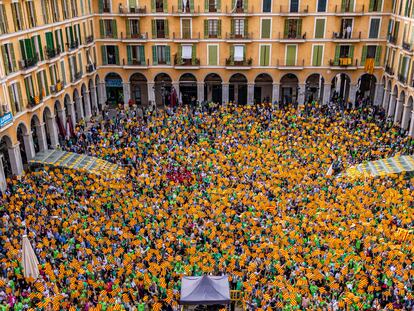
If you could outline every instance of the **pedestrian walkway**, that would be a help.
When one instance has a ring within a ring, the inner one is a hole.
[[[68,152],[57,150],[48,150],[41,152],[37,153],[35,158],[29,162],[31,165],[40,164],[44,164],[57,167],[69,168],[78,170],[82,170],[99,175],[104,175],[110,177],[117,178],[123,176],[123,172],[121,168],[117,165],[107,161],[98,158],[76,153]]]
[[[405,172],[409,172],[414,171],[414,155],[405,155],[403,156],[398,156],[390,158],[378,160],[377,161],[365,162],[347,169],[345,175],[352,177],[366,176],[371,177],[381,176],[398,173]]]

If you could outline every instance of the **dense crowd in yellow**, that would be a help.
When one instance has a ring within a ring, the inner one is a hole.
[[[65,149],[89,154],[126,166],[127,173],[124,179],[47,167],[14,180],[0,203],[0,310],[112,310],[177,310],[181,275],[228,274],[232,288],[242,290],[247,310],[413,310],[414,244],[412,238],[402,242],[394,237],[398,228],[411,229],[414,223],[414,178],[406,174],[378,178],[350,179],[325,175],[333,160],[341,159],[345,166],[413,151],[411,139],[400,136],[397,130],[381,128],[362,111],[347,112],[342,116],[326,116],[316,108],[310,113],[294,110],[274,111],[269,107],[257,107],[223,107],[209,114],[193,114],[181,109],[173,115],[150,116],[144,120],[121,111],[115,120],[101,121],[88,130],[78,130],[77,137],[69,142]],[[41,276],[34,284],[23,280],[20,264],[21,237],[26,229],[41,265]],[[171,179],[171,170],[178,176]]]

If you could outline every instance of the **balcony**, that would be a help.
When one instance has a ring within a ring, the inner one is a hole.
[[[351,33],[350,37],[348,34],[341,31],[342,32],[334,32],[332,38],[334,42],[355,42],[360,41],[362,37],[362,33],[361,32],[357,33]]]
[[[38,57],[32,57],[34,58],[30,58],[22,60],[19,61],[19,66],[20,70],[25,70],[29,69],[33,67],[37,64],[39,60]]]
[[[34,97],[30,96],[28,100],[27,107],[27,109],[31,109],[35,107],[40,104],[42,100],[41,97],[42,96],[36,95]]]
[[[305,15],[309,13],[309,6],[307,5],[302,6],[297,9],[297,11],[291,11],[291,7],[289,6],[284,6],[280,5],[280,15],[283,16],[292,16]]]
[[[287,60],[279,60],[278,58],[276,65],[279,69],[280,70],[302,70],[304,67],[305,61],[303,58],[301,62],[295,62],[295,64],[287,64]]]
[[[240,7],[235,8],[235,9],[231,7],[226,6],[225,11],[226,14],[241,15],[248,15],[253,13],[254,12],[254,8],[252,5],[250,8]]]
[[[145,67],[149,66],[149,59],[145,60],[131,59],[126,62],[124,58],[122,62],[123,64],[123,66],[132,66]]]
[[[386,65],[385,68],[385,72],[391,76],[394,76],[394,72],[393,68],[389,65]]]
[[[61,49],[59,46],[56,48],[51,48],[53,49],[45,47],[46,54],[46,58],[49,60],[54,58],[60,55],[61,51]]]
[[[353,60],[352,58],[348,57],[341,57],[339,58],[334,60],[330,60],[329,63],[330,66],[333,67],[345,68],[356,67],[354,68],[358,67],[358,60]]]
[[[125,36],[123,32],[121,32],[121,40],[137,40],[144,41],[148,39],[148,33],[133,33],[125,34]]]
[[[253,37],[253,33],[245,33],[241,34],[231,33],[226,33],[226,40],[231,41],[251,41]]]
[[[335,15],[340,16],[352,16],[363,15],[365,10],[365,5],[360,5],[362,6],[355,5],[355,10],[353,7],[349,6],[335,5]]]
[[[207,12],[210,13],[215,13],[219,12],[219,8],[215,5],[210,5],[209,3]]]
[[[75,76],[72,76],[71,82],[74,83],[80,80],[81,79],[83,74],[82,71],[78,71],[80,72],[77,72],[73,75]]]
[[[68,46],[68,51],[72,51],[78,48],[79,47],[79,43],[78,40],[74,40],[76,41],[66,43],[67,48]]]
[[[252,66],[253,62],[253,59],[251,58],[240,61],[237,61],[232,57],[226,59],[226,67],[228,67],[232,69],[238,69],[236,68],[244,69],[248,69]]]
[[[199,67],[200,65],[200,60],[199,58],[185,59],[184,59],[180,56],[176,54],[174,57],[174,65],[178,67]]]
[[[86,44],[90,44],[94,42],[94,37],[95,36],[91,35],[89,36],[88,36],[85,38],[86,42]]]
[[[96,69],[96,63],[92,64],[90,64],[86,65],[86,71],[87,73],[91,73],[95,71]]]
[[[402,46],[404,50],[408,52],[412,52],[413,51],[412,48],[411,44],[407,42],[403,41]]]
[[[53,95],[58,93],[63,90],[64,85],[63,84],[61,81],[58,81],[55,85],[51,85],[50,88],[50,93]]]
[[[201,39],[201,35],[200,32],[194,36],[190,33],[186,32],[181,34],[182,35],[178,34],[177,35],[174,31],[173,34],[173,40],[180,41],[197,41]]]
[[[172,7],[172,14],[176,16],[186,15],[197,16],[200,14],[200,6],[198,6],[191,11],[191,9],[187,7],[188,8],[183,8],[181,9],[177,7],[173,6]]]
[[[287,35],[283,35],[283,37],[279,31],[279,40],[283,43],[302,43],[306,41],[306,39],[307,33],[305,32],[304,34],[294,33],[288,33]]]
[[[398,74],[398,81],[402,83],[402,84],[406,84],[407,82],[407,77],[401,74]]]
[[[146,14],[147,10],[146,6],[142,7],[130,7],[124,8],[126,7],[120,7],[119,9],[119,13],[122,14]]]
[[[102,9],[103,13],[111,13],[111,11],[110,7],[105,7],[105,5]]]

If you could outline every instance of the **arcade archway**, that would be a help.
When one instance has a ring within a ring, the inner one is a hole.
[[[257,76],[255,80],[254,91],[254,101],[256,104],[259,103],[269,103],[272,101],[273,81],[273,80],[269,74],[262,73]]]
[[[197,99],[197,81],[196,77],[192,74],[188,73],[184,73],[180,78],[179,81],[179,92],[181,96],[181,100],[184,105],[189,105],[192,101],[196,101]]]
[[[148,106],[148,86],[146,77],[143,74],[139,73],[134,73],[130,78],[131,98],[134,104],[141,107],[144,106]]]
[[[204,98],[209,102],[220,103],[221,105],[222,101],[222,80],[221,78],[218,74],[212,73],[206,76],[204,80],[205,85],[204,86]]]
[[[247,101],[247,82],[248,84],[247,78],[242,74],[238,73],[231,76],[231,77],[229,81],[229,100],[230,102],[234,102],[241,105],[246,105]]]
[[[318,101],[322,98],[322,95],[324,91],[324,78],[319,74],[312,74],[306,79],[305,86],[305,101],[307,102],[311,102],[315,100]]]
[[[289,104],[296,103],[298,100],[298,94],[299,86],[298,88],[299,81],[296,75],[289,73],[282,77],[281,82],[280,80],[281,85],[280,102],[282,102],[284,105]]]
[[[112,72],[106,75],[105,80],[107,103],[111,106],[116,108],[118,104],[123,103],[123,87],[122,83],[123,83],[122,79],[120,75]]]
[[[331,93],[331,97],[335,100],[340,99],[347,101],[349,97],[350,87],[351,81],[348,75],[344,73],[340,73],[335,76],[332,81]]]
[[[160,73],[155,77],[154,82],[155,99],[157,107],[161,107],[169,105],[169,98],[171,93],[172,85],[172,81],[171,77],[167,74],[163,73]]]
[[[372,101],[374,101],[376,86],[377,80],[375,76],[370,74],[364,74],[359,78],[358,83],[359,87],[357,93],[357,97],[368,98]]]
[[[5,179],[10,178],[13,176],[12,167],[9,152],[9,148],[12,148],[12,143],[11,139],[7,136],[4,136],[0,138],[0,169],[3,169],[3,171]]]

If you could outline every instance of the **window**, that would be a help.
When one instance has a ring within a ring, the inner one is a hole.
[[[152,21],[152,30],[153,38],[168,38],[168,32],[169,34],[168,25],[168,20],[157,19]]]
[[[290,0],[290,12],[299,12],[299,0]]]
[[[70,18],[69,13],[69,5],[68,1],[70,0],[61,0],[61,4],[63,13],[63,17],[64,19],[68,19]]]
[[[140,35],[140,27],[139,20],[137,19],[131,19],[127,21],[127,35],[128,35],[132,38],[138,38]]]
[[[83,73],[83,64],[82,57],[82,53],[80,53],[82,52],[78,53],[78,57],[79,71],[82,75]]]
[[[40,60],[44,60],[43,50],[43,46],[42,44],[40,35],[37,35],[32,37],[32,42],[34,49],[35,54],[37,59]]]
[[[295,45],[287,45],[286,48],[286,66],[295,66],[296,64],[296,56],[297,46]]]
[[[101,36],[104,38],[117,38],[117,27],[116,20],[114,19],[103,19],[105,20],[100,20],[100,28]]]
[[[51,81],[51,85],[55,86],[58,82],[59,80],[57,71],[57,67],[56,64],[53,64],[49,66],[49,73]]]
[[[242,61],[244,60],[244,56],[245,46],[243,45],[235,45],[234,48],[234,61]]]
[[[367,59],[374,59],[376,67],[380,65],[381,57],[382,46],[371,45],[367,46],[364,46],[363,48],[361,60],[361,65],[365,65]]]
[[[261,27],[261,38],[264,39],[270,39],[271,37],[271,19],[262,19],[261,22],[262,22]]]
[[[407,77],[408,77],[408,73],[410,65],[410,57],[406,56],[402,57],[400,57],[400,61],[399,70],[400,80],[405,80],[402,82],[406,81]]]
[[[208,12],[218,12],[220,9],[220,0],[205,0],[205,11]]]
[[[74,17],[78,17],[78,13],[77,2],[76,0],[71,0],[72,15],[72,19]]]
[[[322,65],[323,51],[323,45],[314,45],[313,48],[312,65],[313,66],[320,66]]]
[[[57,1],[58,0],[51,0],[52,17],[53,21],[54,22],[58,22],[60,19],[59,11],[59,7]]]
[[[234,32],[233,32],[235,36],[243,36],[245,32],[245,20],[243,19],[236,19],[233,21],[234,25]]]
[[[47,96],[49,95],[49,89],[47,80],[46,75],[46,71],[44,70],[37,72],[37,78],[39,93],[40,98],[42,99]]]
[[[42,7],[43,19],[44,24],[49,24],[50,22],[50,17],[49,13],[50,9],[50,5],[49,0],[42,0],[41,3]]]
[[[144,46],[138,45],[136,46],[127,46],[128,62],[129,65],[144,65],[146,64],[145,55],[145,51]]]
[[[26,1],[26,8],[27,12],[28,22],[30,28],[38,26],[37,25],[36,15],[35,13],[34,4],[32,0],[28,1]]]
[[[340,46],[340,58],[348,58],[350,55],[350,51],[351,47],[349,46]]]
[[[380,23],[381,19],[379,18],[372,18],[370,22],[370,25],[369,38],[378,38],[379,34]]]
[[[194,4],[193,0],[178,0],[179,11],[183,12],[184,13],[189,13],[194,11]]]
[[[340,38],[349,39],[353,38],[352,37],[353,25],[353,19],[342,19],[341,25],[341,29]]]
[[[119,53],[118,46],[115,46],[109,45],[107,46],[101,46],[102,52],[102,61],[104,65],[119,65]]]
[[[247,1],[241,0],[232,0],[232,12],[235,13],[243,13],[247,7]]]
[[[354,51],[354,46],[348,45],[338,45],[336,48],[335,52],[335,56],[334,65],[337,66],[347,66],[352,65],[353,61]]]
[[[327,4],[327,0],[318,0],[318,3],[317,12],[326,12]]]
[[[221,36],[221,20],[217,20],[216,19],[212,20],[205,20],[205,36],[209,38],[217,38]]]
[[[64,44],[63,43],[63,36],[62,31],[61,29],[57,29],[54,34],[55,34],[56,43],[57,47],[60,50],[58,51],[63,51]]]
[[[193,46],[191,45],[182,45],[182,58],[185,59],[192,59],[192,52]]]
[[[315,38],[324,38],[325,28],[325,19],[316,19],[315,22]]]
[[[170,65],[171,62],[170,57],[170,47],[168,46],[164,46],[160,45],[158,46],[154,46],[152,47],[153,51],[153,64],[156,65],[161,64],[165,64]]]
[[[1,48],[3,59],[5,71],[6,75],[7,75],[13,72],[17,69],[13,45],[12,43],[6,43],[1,46]]]
[[[35,104],[34,99],[35,101],[35,96],[33,80],[31,75],[28,76],[24,78],[24,79],[26,94],[27,100],[28,98],[29,105],[34,106]]]
[[[218,45],[208,45],[208,65],[213,66],[217,66],[218,64]]]
[[[181,24],[182,30],[181,28],[182,34],[182,38],[185,39],[190,39],[191,37],[191,19],[183,19],[181,20]]]
[[[73,82],[77,80],[77,63],[76,56],[70,56],[69,59],[69,66],[70,70],[71,82]]]
[[[271,12],[272,6],[272,0],[263,0],[263,9],[262,7],[263,12],[267,13],[270,12]]]
[[[20,2],[14,2],[11,4],[12,8],[12,12],[15,30],[16,32],[24,29],[23,16],[23,15]]]
[[[411,2],[413,0],[406,0],[405,5],[405,7],[404,16],[408,17],[410,12]]]
[[[60,64],[61,66],[61,80],[63,83],[63,85],[66,85],[67,81],[66,75],[65,62],[63,59]]]
[[[261,45],[260,48],[260,66],[269,66],[270,64],[270,45]]]
[[[370,0],[370,4],[369,9],[370,12],[380,12],[382,7],[382,0]]]
[[[111,5],[110,0],[99,0],[99,12],[102,13],[110,13],[111,11]]]
[[[13,114],[14,115],[22,111],[23,111],[22,94],[21,89],[20,82],[12,83],[9,87],[9,95],[11,102],[11,107]]]
[[[155,9],[153,6],[153,11],[158,12],[166,12],[167,10],[167,1],[165,0],[157,0],[153,1],[155,0],[151,1],[154,3],[155,1]]]
[[[302,36],[302,20],[300,19],[286,19],[285,21],[284,38],[287,39],[294,39],[301,38]]]
[[[8,33],[8,28],[7,17],[4,5],[0,3],[0,34],[3,34]]]
[[[354,4],[354,0],[342,0],[341,11],[344,12],[353,12]]]

